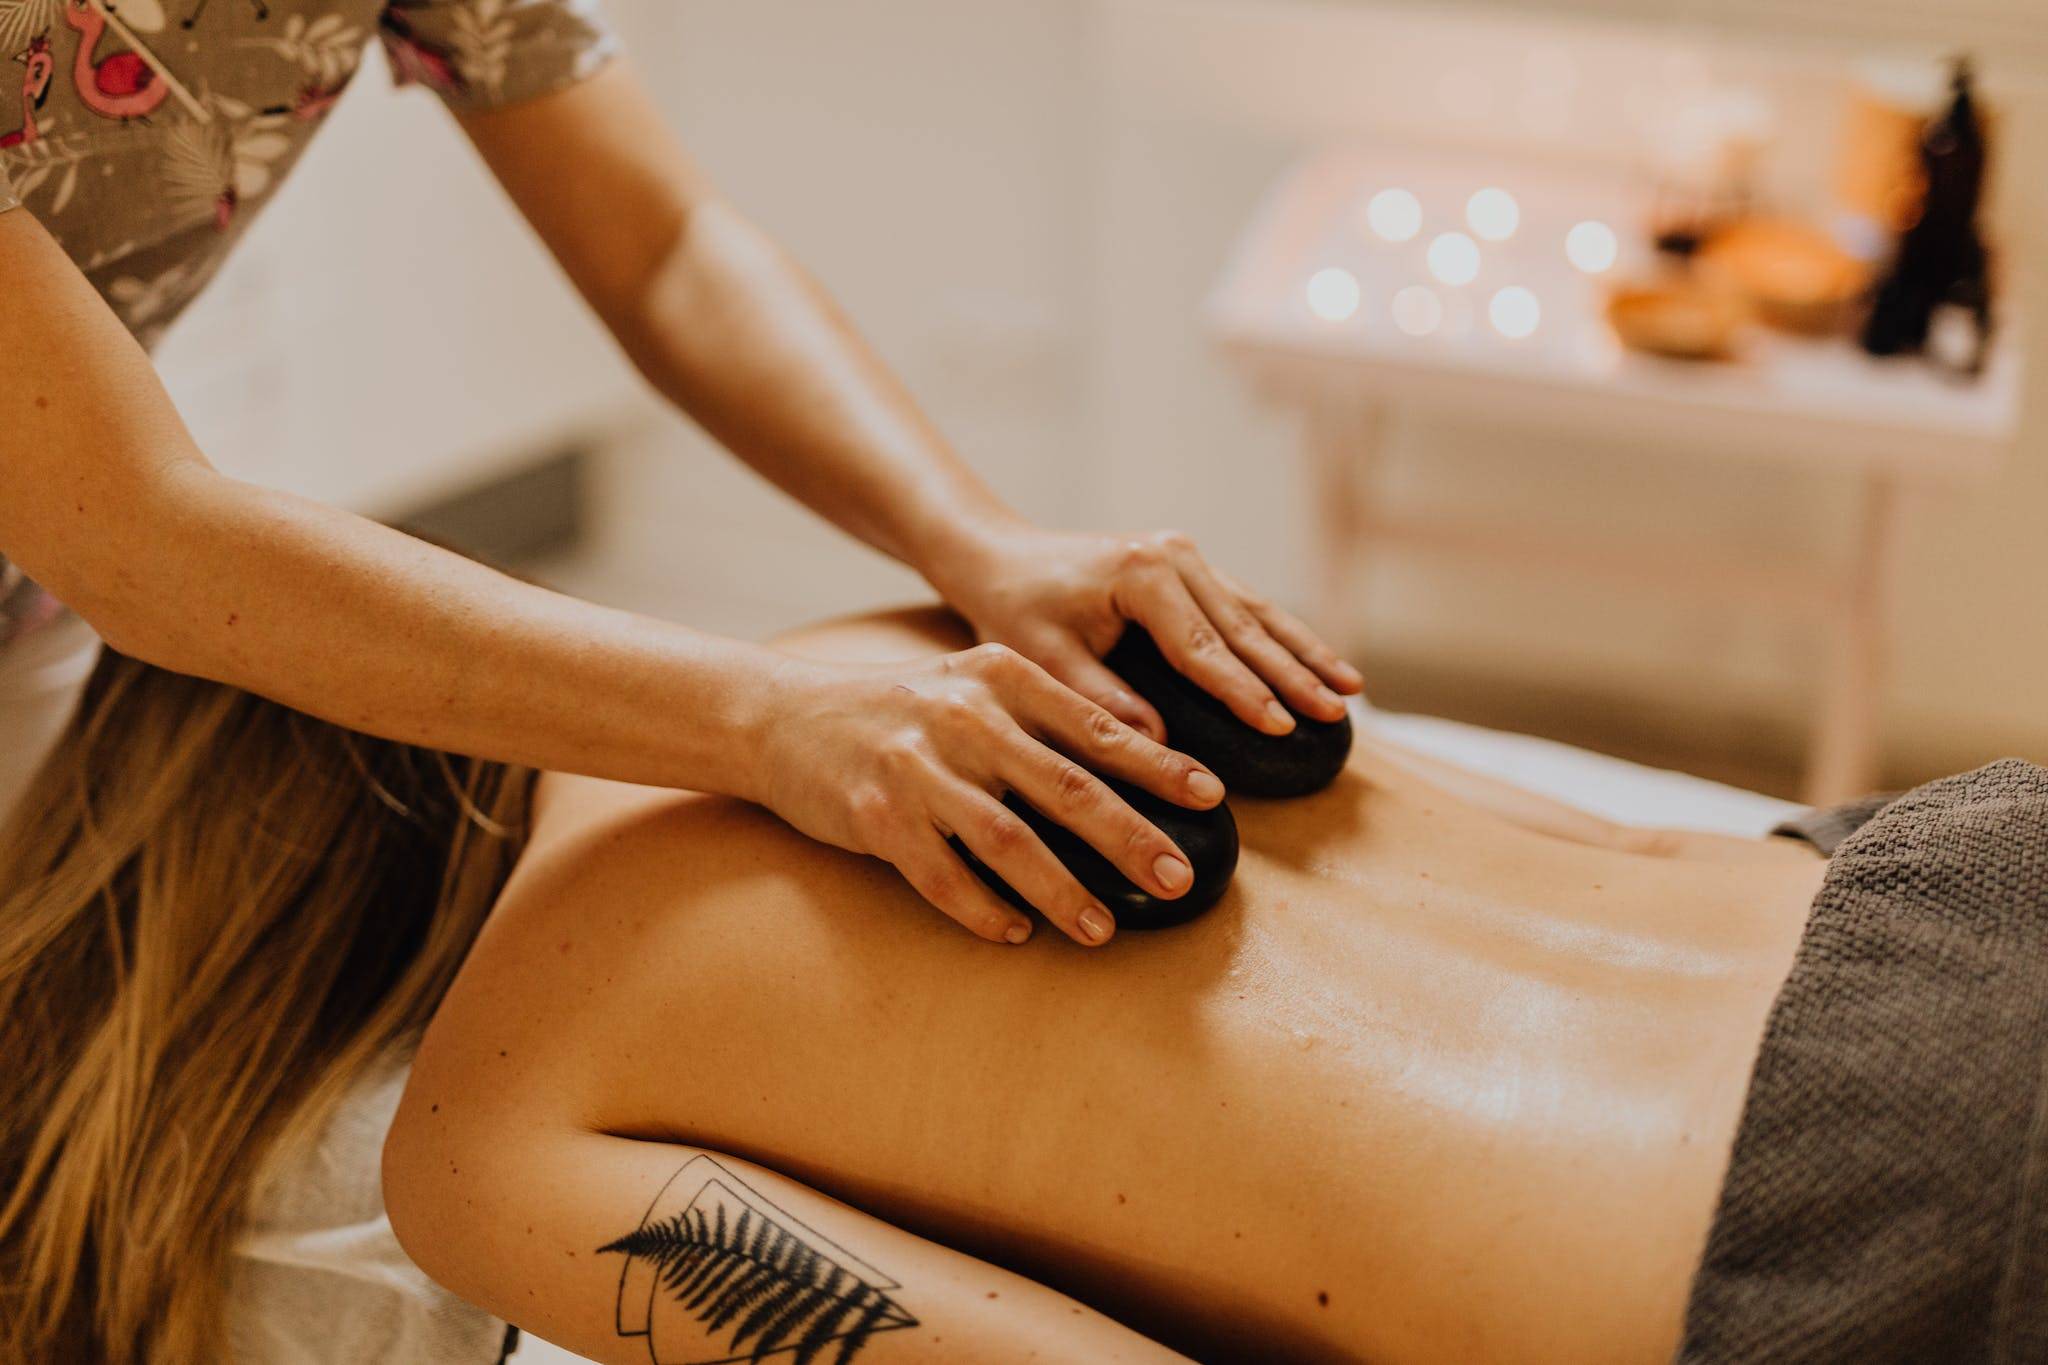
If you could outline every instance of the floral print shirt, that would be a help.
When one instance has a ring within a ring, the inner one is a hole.
[[[144,347],[150,346],[204,287],[305,148],[353,76],[373,35],[381,40],[398,80],[428,86],[459,111],[483,110],[528,99],[583,79],[605,63],[617,46],[591,0],[0,0],[0,212],[23,205],[39,219]],[[55,614],[51,601],[0,558],[0,646]]]

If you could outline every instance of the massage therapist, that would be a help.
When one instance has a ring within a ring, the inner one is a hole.
[[[100,640],[148,662],[236,684],[329,719],[391,738],[543,767],[731,794],[764,804],[813,837],[889,860],[936,907],[991,941],[1022,942],[1032,925],[973,877],[945,842],[953,834],[1081,943],[1106,940],[1111,919],[998,799],[1012,790],[1086,839],[1142,887],[1172,897],[1191,879],[1173,845],[1073,760],[1194,808],[1222,799],[1215,776],[1162,746],[1158,716],[1099,661],[1129,620],[1144,624],[1174,664],[1262,731],[1291,729],[1285,709],[1334,720],[1360,679],[1298,621],[1223,577],[1184,537],[1062,533],[1027,525],[976,479],[807,277],[717,195],[674,140],[588,0],[25,0],[1,10],[0,85],[0,807],[10,806],[66,714]],[[347,84],[375,33],[400,79],[432,87],[642,375],[755,469],[851,534],[917,569],[987,643],[935,662],[861,667],[822,664],[565,598],[518,582],[361,518],[221,476],[192,441],[151,367],[146,351],[239,241]]]

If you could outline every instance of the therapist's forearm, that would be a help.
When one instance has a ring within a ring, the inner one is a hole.
[[[1015,517],[935,430],[902,386],[806,272],[731,207],[715,199],[693,210],[673,249],[648,276],[619,330],[644,375],[753,468],[860,539],[930,576],[970,540]]]
[[[1361,681],[1304,623],[1221,574],[1184,535],[1052,533],[1027,525],[961,462],[887,370],[804,273],[732,208],[686,154],[629,64],[616,62],[586,81],[523,103],[463,118],[463,127],[515,203],[645,376],[755,468],[838,525],[917,569],[985,640],[1016,649],[1067,688],[1157,739],[1165,734],[1159,715],[1101,660],[1131,622],[1151,633],[1174,666],[1252,726],[1277,735],[1294,725],[1287,707],[1329,722],[1344,715],[1339,690],[1356,691]]]
[[[297,497],[240,483],[202,467],[180,467],[156,485],[147,510],[100,509],[92,536],[105,548],[119,547],[128,570],[83,565],[73,602],[117,648],[168,668],[224,681],[347,726],[430,747],[623,780],[752,795],[759,776],[749,770],[765,699],[782,658],[768,650],[591,605],[532,586],[371,522]]]
[[[0,218],[0,550],[123,650],[161,666],[233,683],[341,723],[406,741],[617,778],[755,795],[760,710],[781,698],[788,664],[773,652],[575,602],[504,576],[361,518],[224,477],[207,464],[144,355],[49,235],[22,209]]]
[[[835,524],[934,579],[1015,517],[933,429],[900,384],[805,272],[729,204],[686,154],[628,63],[620,61],[586,81],[539,99],[463,119],[464,128],[512,198],[648,381],[752,467]]]

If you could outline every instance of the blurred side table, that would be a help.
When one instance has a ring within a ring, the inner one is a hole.
[[[1616,574],[1735,609],[1809,615],[1826,638],[1804,786],[1809,801],[1835,801],[1870,790],[1877,779],[1879,720],[1900,502],[1921,482],[1986,476],[1999,468],[2016,432],[2021,359],[2016,345],[1999,345],[1985,375],[1966,385],[1914,363],[1875,363],[1848,344],[1759,336],[1741,362],[1691,366],[1622,352],[1600,316],[1601,285],[1567,257],[1567,235],[1582,222],[1610,225],[1620,269],[1630,265],[1629,228],[1643,216],[1623,182],[1409,152],[1338,149],[1309,155],[1270,189],[1206,306],[1210,333],[1264,397],[1300,415],[1317,504],[1318,624],[1340,638],[1357,625],[1357,592],[1370,555],[1398,550],[1502,561],[1519,569]],[[1370,477],[1391,415],[1512,413],[1517,421],[1633,440],[1644,459],[1760,459],[1832,468],[1861,490],[1851,552],[1833,566],[1678,551],[1662,544],[1593,543],[1531,525],[1505,526],[1400,513],[1375,504]],[[1483,187],[1506,191],[1513,210],[1470,197]],[[1608,253],[1580,251],[1581,263],[1599,265]]]

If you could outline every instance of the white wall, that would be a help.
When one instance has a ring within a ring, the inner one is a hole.
[[[383,55],[372,47],[356,80],[294,175],[284,184],[212,288],[167,337],[158,364],[209,457],[233,472],[376,513],[394,511],[446,491],[474,475],[616,413],[637,391],[604,338],[499,194],[436,98],[420,88],[392,89]],[[632,32],[641,7],[629,0],[615,7]]]
[[[1288,596],[1302,588],[1304,501],[1286,425],[1257,408],[1201,338],[1197,308],[1246,212],[1297,149],[1328,137],[1391,136],[1460,145],[1537,145],[1608,163],[1633,156],[1662,91],[1720,68],[1768,85],[1796,136],[1775,183],[1794,195],[1825,159],[1833,88],[1807,65],[1836,48],[1804,0],[1783,10],[1797,41],[1731,55],[1701,38],[1722,7],[1632,0],[1527,0],[1499,9],[1404,9],[1346,0],[612,0],[659,98],[728,191],[822,275],[973,460],[1033,514],[1073,524],[1187,526],[1225,562]],[[639,422],[608,498],[616,559],[605,592],[717,628],[749,631],[911,590],[909,577],[835,538],[719,458],[678,421],[657,417],[497,200],[426,95],[357,90],[239,262],[165,358],[203,433],[230,464],[376,510],[590,421]],[[1892,722],[1906,744],[2048,748],[2037,679],[2048,672],[2048,638],[2032,626],[2048,571],[2045,366],[2037,366],[2019,456],[1999,485],[1931,498],[1913,513]],[[1670,698],[1794,714],[1805,702],[1783,667],[1801,643],[1782,629],[1674,608],[1614,585],[1501,583],[1473,573],[1389,572],[1373,600],[1373,640],[1516,676],[1616,680]],[[1759,469],[1739,479],[1560,441],[1499,412],[1402,434],[1391,475],[1398,493],[1550,521],[1624,522],[1658,535],[1728,538],[1763,549],[1837,546],[1846,503],[1825,480]],[[2006,110],[2004,240],[2020,264],[2048,253],[2048,192],[2024,169],[2048,155],[2041,45],[2028,38],[1984,52]],[[1889,0],[1861,8],[1877,38],[1996,37],[2020,21],[2018,0],[1969,0],[1969,9]],[[1559,59],[1577,65],[1581,92],[1563,108],[1527,106],[1517,81]],[[1727,10],[1742,37],[1774,34],[1770,5]],[[1527,15],[1551,6],[1646,20],[1640,26]],[[2031,312],[2041,313],[2040,271],[2017,271]]]
[[[676,5],[671,45],[638,58],[668,112],[725,191],[815,271],[924,400],[944,430],[1005,493],[1036,516],[1069,522],[1087,510],[1079,339],[1087,320],[1085,170],[1074,151],[1085,139],[1079,4],[872,0],[846,6],[801,0]],[[617,547],[602,586],[649,608],[676,611],[713,628],[751,631],[921,592],[915,577],[842,540],[670,423],[649,444],[662,452],[630,465],[613,493]]]

